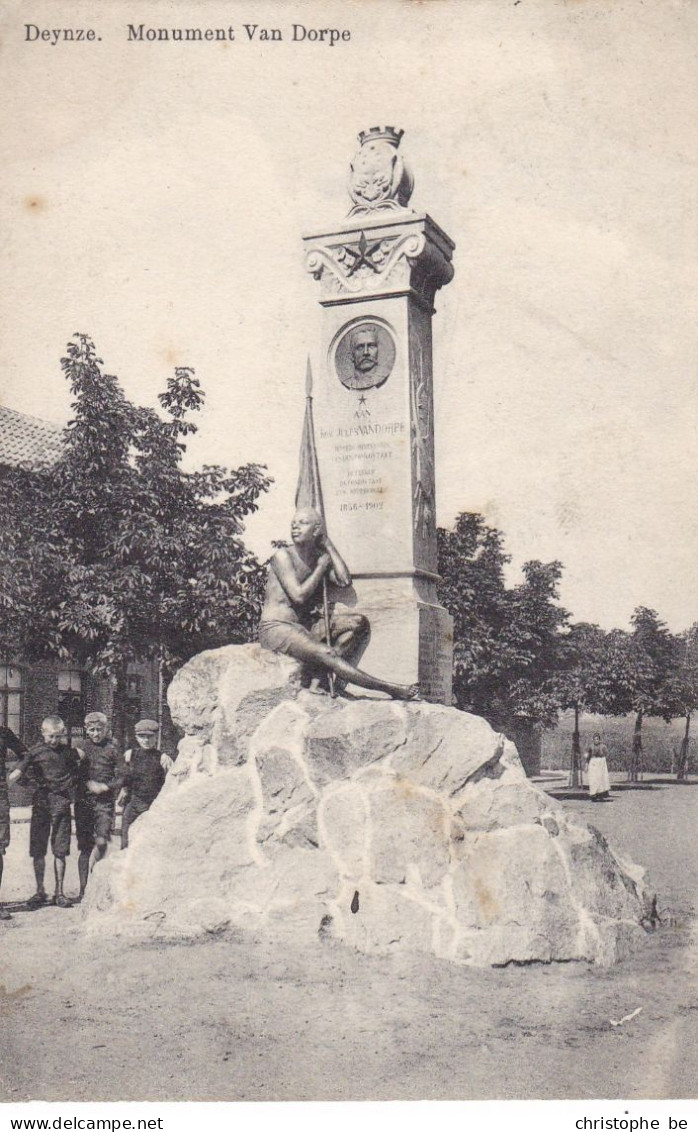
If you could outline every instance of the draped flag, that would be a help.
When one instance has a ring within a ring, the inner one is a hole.
[[[300,453],[299,475],[295,500],[296,509],[313,508],[320,514],[324,522],[324,509],[314,430],[312,402],[312,374],[310,360],[308,357],[306,377],[306,405]]]
[[[312,373],[310,361],[308,356],[306,375],[306,405],[300,453],[299,474],[295,500],[296,509],[311,508],[317,511],[324,522],[324,507],[315,439],[312,404]],[[327,644],[331,646],[330,617],[327,578],[325,574],[322,588],[324,625]],[[334,673],[328,672],[331,697],[336,697],[336,685]]]

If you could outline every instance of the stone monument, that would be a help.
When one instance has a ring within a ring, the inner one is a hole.
[[[307,269],[320,284],[319,301],[322,309],[319,358],[314,389],[316,437],[328,530],[348,561],[354,583],[352,594],[332,594],[335,602],[357,606],[371,621],[372,637],[363,662],[370,672],[405,685],[418,682],[424,699],[451,704],[452,620],[436,597],[437,570],[433,406],[432,324],[435,292],[452,278],[453,242],[428,215],[408,208],[413,179],[398,150],[403,132],[387,125],[359,134],[359,147],[351,165],[349,189],[353,207],[344,222],[304,238]]]
[[[312,695],[291,681],[297,662],[252,644],[201,652],[178,672],[167,693],[174,721],[185,732],[173,770],[151,809],[132,827],[126,852],[110,854],[95,870],[82,909],[90,931],[150,938],[201,938],[230,930],[262,935],[303,952],[312,967],[312,947],[334,940],[371,955],[413,951],[470,966],[581,960],[607,965],[623,957],[643,938],[642,921],[652,902],[641,868],[619,858],[604,839],[527,779],[513,745],[481,718],[442,705]]]
[[[409,951],[474,966],[577,960],[613,964],[642,939],[652,895],[641,869],[617,856],[604,838],[527,780],[514,746],[484,720],[450,707],[450,620],[436,600],[431,321],[434,292],[450,278],[451,243],[428,217],[407,211],[411,178],[398,153],[399,133],[387,127],[364,134],[351,173],[352,214],[346,224],[308,241],[308,265],[321,282],[323,365],[317,392],[318,445],[305,454],[321,460],[329,541],[316,510],[298,508],[292,528],[295,581],[278,562],[282,587],[293,604],[302,604],[331,564],[341,594],[355,575],[355,609],[369,614],[373,636],[370,669],[391,681],[420,682],[428,702],[317,695],[300,680],[305,653],[284,648],[289,633],[306,647],[309,637],[288,614],[281,591],[267,591],[265,644],[233,645],[201,653],[179,670],[167,692],[173,719],[184,734],[175,764],[160,795],[132,830],[127,850],[99,862],[80,910],[89,930],[153,938],[200,938],[227,931],[262,934],[300,950],[312,969],[312,949],[334,940],[370,955]],[[368,631],[362,617],[344,614],[358,638],[348,647],[356,660]],[[347,569],[331,540],[351,559]]]

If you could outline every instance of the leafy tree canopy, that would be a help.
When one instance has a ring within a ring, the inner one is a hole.
[[[61,363],[73,396],[73,418],[65,430],[62,458],[48,470],[8,469],[0,482],[8,535],[0,552],[0,608],[5,616],[0,631],[0,649],[29,656],[62,655],[90,665],[95,672],[114,675],[129,661],[158,655],[172,669],[205,647],[248,640],[257,617],[262,584],[261,566],[242,541],[243,524],[271,482],[260,465],[250,464],[231,470],[214,464],[189,472],[182,467],[186,438],[197,429],[188,416],[201,410],[205,396],[191,368],[177,368],[159,399],[164,415],[129,402],[115,377],[104,373],[91,339],[77,333]]]
[[[487,526],[480,515],[465,513],[458,517],[453,531],[439,530],[440,599],[454,618],[454,693],[459,707],[484,715],[495,726],[511,730],[518,723],[547,727],[556,721],[559,700],[554,679],[557,662],[558,635],[569,616],[556,602],[562,566],[557,562],[546,564],[535,561],[523,565],[524,582],[510,589],[505,584],[504,569],[509,559],[503,548],[503,534]]]

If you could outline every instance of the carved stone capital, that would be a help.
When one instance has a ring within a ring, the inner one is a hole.
[[[452,258],[454,244],[427,215],[409,214],[399,219],[365,222],[361,227],[344,225],[334,231],[304,238],[306,253],[306,268],[321,285],[323,305],[355,298],[411,293],[431,308],[436,290],[450,281],[453,276]]]

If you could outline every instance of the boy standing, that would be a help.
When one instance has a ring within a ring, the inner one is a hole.
[[[107,716],[100,712],[91,712],[84,718],[86,738],[82,739],[77,752],[79,760],[78,777],[75,804],[75,824],[79,851],[78,868],[80,884],[79,901],[83,898],[89,875],[96,863],[105,856],[114,818],[115,800],[123,781],[123,765],[115,743],[108,736]]]
[[[173,764],[173,760],[157,748],[158,723],[150,719],[144,719],[135,724],[135,733],[138,747],[125,753],[124,760],[126,765],[123,795],[125,806],[122,816],[121,839],[121,846],[124,850],[128,845],[128,830],[135,820],[150,808],[163,786],[167,773]]]
[[[10,819],[9,798],[6,773],[6,759],[8,750],[19,757],[26,752],[26,748],[10,729],[0,726],[0,885],[3,877],[3,857],[10,841]],[[0,920],[11,920],[11,915],[4,907],[0,906]]]
[[[55,892],[53,903],[60,908],[69,908],[70,904],[63,892],[66,858],[70,850],[71,828],[71,798],[77,777],[77,754],[66,744],[65,725],[58,716],[49,716],[43,720],[41,727],[42,742],[31,748],[20,764],[9,776],[9,781],[14,782],[24,778],[35,785],[30,830],[30,855],[33,861],[37,890],[27,903],[28,908],[35,909],[49,901],[44,886],[46,852],[50,835],[54,858]]]

